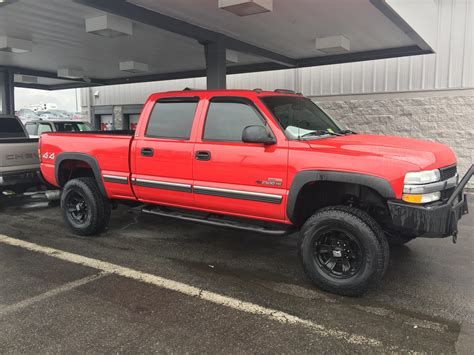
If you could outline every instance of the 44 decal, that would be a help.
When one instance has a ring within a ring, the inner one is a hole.
[[[42,154],[42,158],[45,159],[50,159],[54,160],[55,158],[55,153],[52,153],[46,152]]]

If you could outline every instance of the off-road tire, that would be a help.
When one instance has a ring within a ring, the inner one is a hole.
[[[311,280],[320,288],[326,291],[346,296],[359,296],[364,294],[370,286],[379,283],[383,277],[388,267],[390,251],[384,233],[375,220],[366,213],[358,209],[346,206],[334,206],[321,209],[308,219],[301,229],[299,244],[299,255],[305,271]],[[345,232],[359,244],[361,255],[359,262],[360,266],[354,275],[346,278],[338,278],[327,273],[316,260],[315,251],[315,245],[322,234],[327,233],[333,229]]]
[[[66,184],[61,195],[61,206],[63,218],[75,234],[81,236],[94,236],[99,234],[105,230],[108,226],[110,218],[111,210],[109,201],[103,195],[100,191],[95,179],[90,177],[83,177],[70,180]],[[79,223],[73,216],[71,212],[69,212],[71,204],[78,198],[82,200],[87,208],[83,222]]]

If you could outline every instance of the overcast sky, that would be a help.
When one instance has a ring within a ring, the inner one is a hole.
[[[19,88],[15,88],[15,109],[18,110],[22,108],[29,108],[33,105],[43,103],[54,103],[58,105],[58,109],[66,110],[72,112],[77,112],[80,108],[80,93],[77,89],[77,107],[76,104],[76,89],[61,90],[53,91]]]

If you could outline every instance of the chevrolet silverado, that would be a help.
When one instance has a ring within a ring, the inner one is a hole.
[[[55,133],[42,134],[40,141],[41,172],[48,182],[62,188],[61,206],[65,221],[76,234],[84,236],[96,235],[107,228],[112,207],[119,201],[142,204],[144,213],[277,236],[299,230],[299,255],[307,275],[320,289],[344,295],[360,295],[383,278],[389,263],[389,244],[403,244],[417,237],[438,238],[451,236],[456,237],[458,220],[467,212],[467,201],[463,189],[473,173],[474,168],[459,182],[455,155],[450,148],[438,143],[390,136],[359,134],[343,128],[308,98],[283,91],[241,90],[187,91],[152,94],[145,104],[136,131]]]

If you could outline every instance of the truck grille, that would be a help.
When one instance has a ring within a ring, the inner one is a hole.
[[[439,169],[440,170],[441,180],[446,180],[455,176],[457,172],[457,165],[454,165]]]

